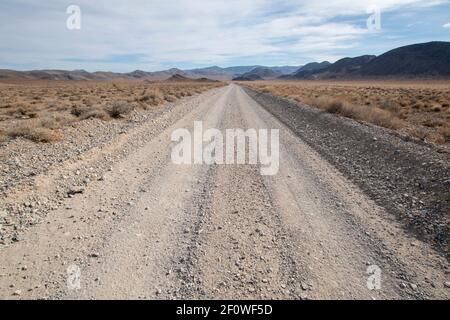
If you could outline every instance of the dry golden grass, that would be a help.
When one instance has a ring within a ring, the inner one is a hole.
[[[415,137],[439,144],[450,144],[449,136],[450,126],[450,83],[433,81],[421,83],[417,82],[390,81],[382,82],[358,81],[344,81],[340,82],[324,81],[261,81],[244,84],[256,89],[293,100],[332,113],[392,129],[398,130]]]
[[[404,127],[404,122],[397,117],[395,113],[377,107],[373,107],[364,105],[358,106],[349,103],[335,98],[325,97],[320,97],[315,99],[311,99],[308,103],[311,106],[316,107],[325,111],[342,115],[342,116],[375,124],[384,127],[392,129],[399,129]]]
[[[22,137],[37,142],[51,142],[62,138],[62,128],[75,122],[94,118],[106,121],[125,118],[134,111],[146,110],[163,104],[167,102],[173,102],[181,98],[200,93],[215,87],[223,85],[223,83],[173,82],[116,82],[81,82],[59,81],[27,81],[29,82],[6,83],[0,83],[0,143],[12,139]]]

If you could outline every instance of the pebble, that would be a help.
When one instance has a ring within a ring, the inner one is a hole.
[[[75,186],[71,188],[70,188],[68,192],[69,195],[81,194],[84,193],[85,189],[84,187],[80,186]]]

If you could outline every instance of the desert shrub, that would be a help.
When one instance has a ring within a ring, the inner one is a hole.
[[[30,140],[34,142],[38,142],[47,143],[57,141],[62,139],[63,135],[59,132],[46,128],[37,126],[35,122],[34,123],[28,122],[28,123],[20,125],[10,129],[8,133],[8,136],[13,139],[21,137]]]
[[[439,130],[439,132],[442,137],[444,142],[446,143],[450,143],[450,126],[444,126],[446,127],[441,127]]]
[[[412,107],[414,109],[419,110],[423,108],[424,106],[424,104],[423,103],[419,101],[420,102],[416,102]]]
[[[27,108],[21,106],[14,109],[8,110],[7,114],[13,116],[17,116],[15,117],[20,118],[26,115],[27,113]]]
[[[116,101],[105,109],[108,114],[113,118],[120,118],[132,112],[134,108],[132,105],[124,101]]]
[[[142,96],[139,100],[153,106],[156,106],[162,104],[164,101],[164,94],[159,90],[154,90]]]
[[[343,102],[338,100],[337,99],[325,96],[320,96],[322,97],[312,99],[312,104],[316,107],[327,112],[332,113],[338,113],[342,111],[343,106]],[[297,101],[301,99],[300,97],[297,97]]]
[[[84,120],[96,118],[96,119],[100,119],[104,121],[108,120],[110,117],[108,113],[104,110],[100,108],[91,108],[84,110],[84,111],[79,117],[80,120]]]
[[[343,108],[343,103],[340,101],[336,100],[332,100],[325,106],[325,110],[330,113],[337,113],[341,112]]]
[[[400,119],[395,116],[390,112],[376,107],[351,105],[352,104],[344,104],[340,114],[346,117],[370,123],[383,127],[393,129],[398,129],[402,127],[403,123]]]
[[[54,130],[54,129],[58,129],[60,126],[60,125],[53,117],[45,116],[39,120],[39,126],[44,128]]]
[[[363,113],[362,120],[369,122],[382,127],[393,129],[398,129],[402,127],[402,121],[394,116],[393,114],[385,110],[377,108],[369,108],[368,112]]]
[[[59,113],[55,115],[54,114],[54,118],[60,125],[61,126],[66,126],[73,123],[76,119],[73,115],[65,113]]]
[[[320,109],[333,114],[339,114],[345,117],[368,122],[385,128],[396,129],[402,127],[402,121],[389,111],[375,107],[364,105],[359,106],[345,102],[335,98],[323,96],[313,100],[313,105]]]
[[[8,139],[7,133],[3,130],[0,129],[0,143],[6,142]]]
[[[79,117],[84,113],[86,112],[86,108],[85,107],[75,106],[74,106],[71,111],[71,114],[74,116]]]
[[[177,100],[176,97],[170,94],[166,94],[165,93],[164,98],[167,102],[175,102]]]
[[[442,111],[441,106],[437,105],[436,105],[432,107],[432,111],[435,112],[441,112]]]
[[[408,131],[411,135],[412,136],[417,138],[421,140],[424,140],[427,136],[428,135],[427,131],[423,128],[421,127],[415,126],[407,129],[409,130]]]
[[[181,99],[183,97],[181,93],[182,92],[175,92],[174,95],[177,99]]]
[[[446,124],[446,121],[441,119],[427,119],[422,123],[425,127],[434,128],[435,128],[447,125]]]
[[[28,112],[27,115],[29,118],[33,119],[38,117],[38,113],[36,112]]]
[[[400,105],[388,100],[381,105],[381,109],[385,110],[397,115],[401,113],[401,109]]]

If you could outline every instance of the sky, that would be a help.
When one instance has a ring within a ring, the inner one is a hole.
[[[378,55],[400,46],[431,41],[450,41],[450,0],[270,0],[130,0],[126,1],[108,0],[0,0],[0,69],[30,70],[47,69],[128,72],[135,70],[155,71],[176,67],[182,69],[198,68],[216,65],[224,67],[230,66],[257,65],[275,66],[288,65],[298,66],[315,61],[335,61],[341,58],[370,54]],[[381,24],[379,29],[366,22],[379,11]],[[66,11],[72,4],[80,8],[80,15],[73,15],[74,11]],[[74,23],[80,21],[80,28],[68,28],[67,21]]]

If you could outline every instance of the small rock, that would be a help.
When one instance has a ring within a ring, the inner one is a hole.
[[[450,288],[450,282],[445,282],[444,285],[446,288]]]
[[[21,290],[17,290],[12,294],[15,296],[19,296],[23,293],[22,292]]]
[[[93,252],[95,253],[91,253],[90,256],[90,257],[95,258],[97,258],[101,255],[97,252]]]
[[[84,193],[85,189],[84,187],[80,186],[75,186],[77,187],[73,187],[68,191],[68,195],[73,195],[80,194]]]

